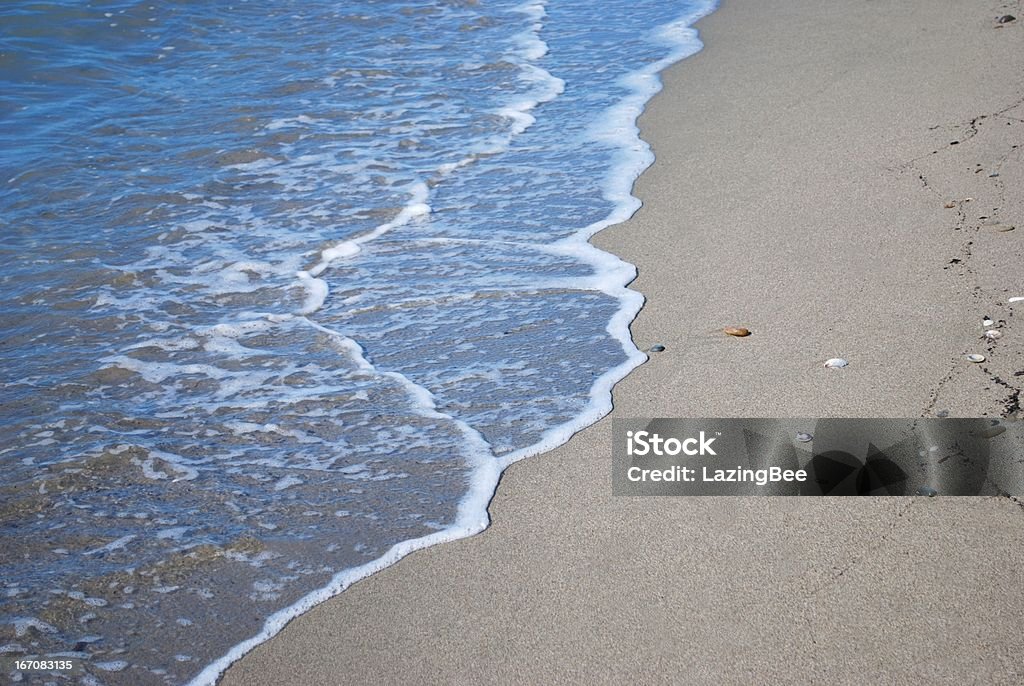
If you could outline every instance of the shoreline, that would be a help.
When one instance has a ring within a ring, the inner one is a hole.
[[[1019,231],[989,231],[990,220],[1020,221],[1021,201],[1008,192],[1022,173],[1015,145],[1024,124],[1019,22],[995,29],[1000,2],[982,9],[918,0],[893,9],[864,4],[828,9],[811,2],[725,3],[698,24],[705,49],[662,72],[664,90],[649,103],[639,125],[657,158],[633,188],[645,205],[632,220],[594,236],[593,244],[639,267],[633,287],[648,298],[631,331],[639,347],[666,346],[614,388],[615,411],[559,448],[509,467],[491,504],[491,526],[478,536],[422,550],[309,611],[226,671],[222,684],[454,681],[521,682],[649,680],[730,681],[771,678],[787,682],[854,679],[1016,682],[1021,678],[1019,620],[1024,610],[1024,515],[1008,499],[921,499],[612,498],[610,485],[611,417],[738,416],[996,416],[1012,410],[1022,359],[1007,298],[1024,294],[1024,283],[999,278],[1020,273]],[[1005,321],[999,345],[978,342],[983,314]],[[727,325],[747,325],[755,334],[740,341],[719,334]],[[824,370],[824,358],[849,357],[850,369]],[[976,349],[991,359],[979,368],[961,360]]]

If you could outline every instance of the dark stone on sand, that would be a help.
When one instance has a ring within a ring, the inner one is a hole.
[[[665,346],[659,344],[655,344],[657,345],[654,345],[649,348],[649,352],[653,352],[655,353],[664,351],[666,349]]]
[[[944,418],[948,417],[950,413],[949,412],[948,410],[939,410],[936,414],[936,416],[940,418]]]
[[[1012,22],[1016,20],[1015,16],[1007,14],[1002,16],[997,19],[997,23],[1004,24]]]
[[[930,497],[934,497],[938,495],[938,491],[932,487],[926,486],[922,486],[917,489],[917,495]]]

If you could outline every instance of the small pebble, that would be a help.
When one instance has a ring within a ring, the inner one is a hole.
[[[1012,22],[1016,20],[1016,16],[1008,14],[1002,16],[997,19],[997,23],[1004,24]]]
[[[944,410],[939,410],[936,414],[936,416],[940,418],[944,418],[948,417],[950,413],[949,412],[948,410],[942,409]]]
[[[722,330],[728,335],[736,337],[745,337],[750,335],[750,331],[748,329],[741,327],[726,327]]]
[[[969,361],[973,363],[980,363],[986,361],[986,356],[979,354],[968,354],[964,357]]]
[[[829,368],[842,368],[848,366],[848,361],[842,358],[832,358],[824,362],[824,367]]]
[[[938,491],[930,486],[922,486],[917,489],[917,495],[930,497],[934,497],[938,495]]]
[[[813,440],[813,435],[809,433],[803,432],[798,432],[795,437],[798,442],[804,443],[809,442]]]
[[[665,346],[659,344],[655,344],[657,345],[654,345],[649,348],[649,352],[657,353],[666,350]]]
[[[1001,338],[1003,334],[999,330],[991,329],[984,332],[984,337],[990,340],[995,340]]]

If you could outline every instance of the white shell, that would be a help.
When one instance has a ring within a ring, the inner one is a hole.
[[[993,320],[986,318],[982,321],[983,326],[991,326],[994,324]]]
[[[968,361],[975,363],[979,363],[983,362],[987,359],[984,355],[976,354],[968,354],[965,356]]]
[[[1001,338],[1003,334],[999,330],[993,329],[989,329],[984,334],[985,338],[992,340]]]
[[[1012,297],[1008,299],[1008,302],[1011,303],[1022,301],[1024,301],[1024,297],[1020,296],[1016,296],[1018,297]]]
[[[848,361],[842,358],[832,358],[824,362],[824,367],[829,368],[840,368],[845,367],[849,364]]]

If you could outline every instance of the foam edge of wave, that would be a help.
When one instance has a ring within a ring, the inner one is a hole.
[[[648,359],[633,343],[629,328],[645,302],[643,295],[626,287],[636,276],[636,268],[617,256],[601,250],[589,243],[589,239],[601,230],[628,220],[641,206],[640,200],[631,194],[636,179],[655,161],[650,146],[641,139],[636,121],[647,103],[663,86],[657,74],[669,66],[700,51],[703,45],[693,24],[716,9],[719,0],[706,0],[701,6],[653,31],[654,39],[674,46],[670,54],[623,79],[632,92],[612,109],[596,136],[607,139],[610,135],[622,143],[618,161],[606,179],[605,196],[615,202],[617,208],[605,218],[586,227],[553,248],[572,252],[602,271],[598,289],[620,300],[621,305],[607,326],[608,333],[621,343],[627,359],[598,377],[591,388],[588,406],[574,419],[546,431],[538,442],[497,459],[488,458],[477,448],[470,453],[476,464],[468,493],[459,503],[456,520],[450,527],[423,537],[403,541],[393,546],[382,556],[361,566],[344,570],[335,575],[327,585],[304,596],[296,603],[271,615],[257,634],[238,644],[205,668],[189,682],[187,686],[211,686],[234,663],[259,645],[274,637],[293,619],[341,593],[355,583],[394,564],[416,550],[473,536],[485,530],[490,522],[487,510],[496,490],[502,472],[511,464],[561,446],[575,434],[606,416],[613,409],[612,388],[625,376]],[[466,424],[465,430],[478,433]]]

